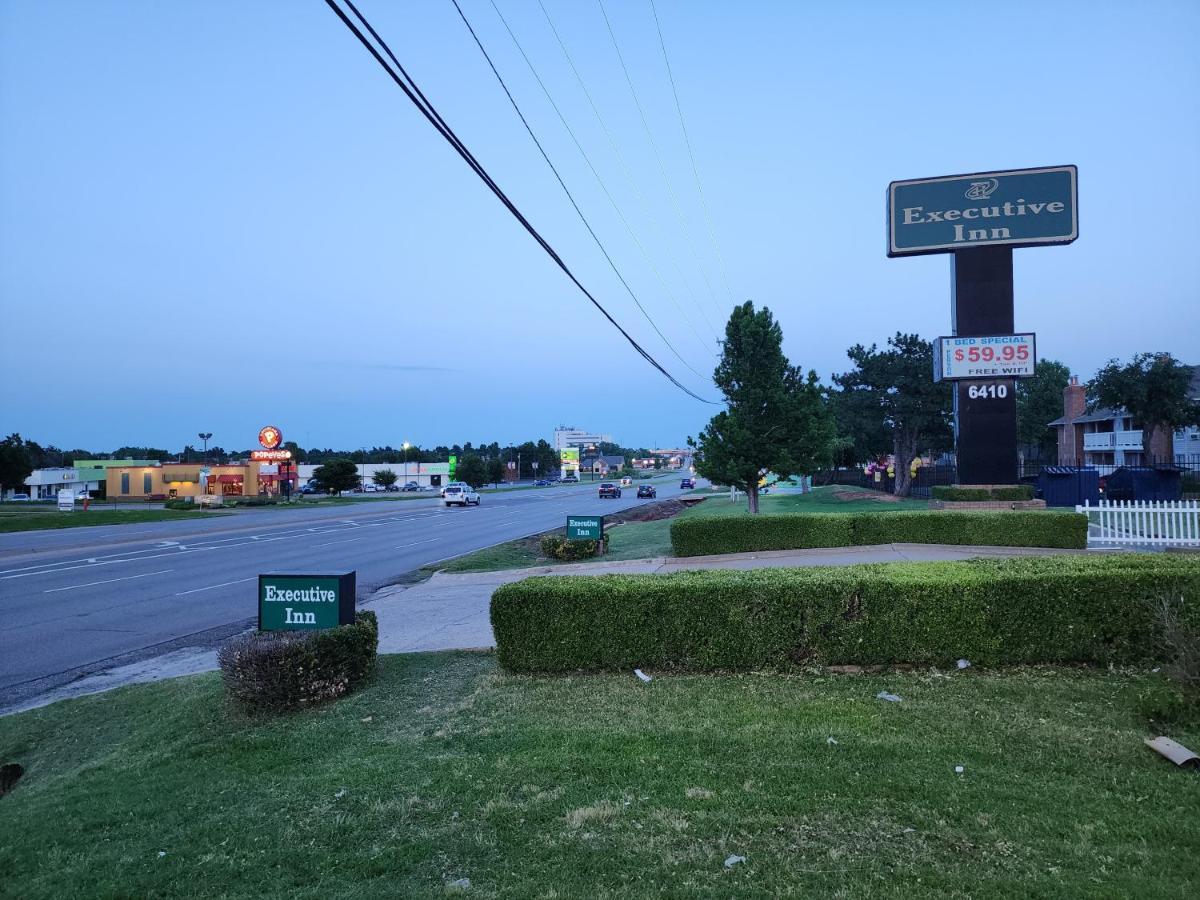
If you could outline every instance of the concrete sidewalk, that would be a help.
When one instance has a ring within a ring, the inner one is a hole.
[[[892,544],[861,547],[776,551],[682,558],[665,558],[568,564],[482,573],[436,574],[424,583],[380,589],[362,607],[374,611],[379,619],[379,653],[398,653],[494,647],[489,610],[491,593],[499,586],[533,576],[548,575],[658,574],[703,569],[748,569],[861,564],[883,562],[945,561],[987,557],[1039,556],[1088,552],[1047,549],[913,544]],[[92,675],[1,711],[3,715],[43,706],[56,701],[105,691],[128,684],[155,681],[216,669],[216,651],[184,648],[165,655]]]

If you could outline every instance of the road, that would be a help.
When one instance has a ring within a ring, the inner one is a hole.
[[[566,515],[613,512],[653,501],[637,500],[631,488],[618,500],[598,500],[595,484],[486,493],[479,508],[444,508],[437,499],[379,501],[306,510],[247,510],[207,519],[0,534],[0,708],[26,695],[108,666],[186,644],[210,644],[243,629],[257,613],[255,579],[262,572],[315,572],[357,570],[359,598],[421,567],[491,545],[564,525]],[[654,481],[660,500],[680,494],[678,477]]]

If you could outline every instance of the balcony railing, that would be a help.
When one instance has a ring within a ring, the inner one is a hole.
[[[1130,430],[1126,431],[1084,433],[1084,450],[1099,451],[1116,449],[1121,450],[1142,450],[1142,434],[1141,430]]]

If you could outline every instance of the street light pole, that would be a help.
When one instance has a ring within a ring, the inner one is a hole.
[[[207,445],[208,441],[212,436],[212,432],[202,432],[197,435],[204,443],[204,464],[208,465],[207,452]]]
[[[404,482],[406,487],[408,482],[407,471],[408,460],[407,459],[407,452],[411,445],[409,441],[404,441],[402,445],[404,456]]]

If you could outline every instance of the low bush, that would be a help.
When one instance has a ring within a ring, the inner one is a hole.
[[[373,673],[377,656],[378,628],[375,613],[368,611],[359,611],[353,624],[320,631],[253,632],[233,639],[219,651],[218,660],[227,694],[246,707],[258,711],[277,711],[302,708],[340,697],[352,690]]]
[[[564,535],[548,534],[541,537],[541,550],[544,557],[565,560],[576,560],[594,557],[600,551],[601,543],[595,540],[568,540]]]
[[[1178,597],[1190,623],[1200,620],[1200,561],[1179,556],[1122,554],[1102,557],[1068,556],[787,569],[697,571],[671,574],[531,578],[499,588],[491,599],[491,617],[500,665],[512,672],[627,670],[640,666],[692,671],[785,669],[814,664],[896,664],[946,665],[963,656],[978,665],[1062,663],[1129,663],[1161,658],[1161,638],[1150,601],[1157,596]]]
[[[179,498],[175,498],[166,501],[164,504],[164,509],[175,510],[194,510],[200,507],[190,499]]]
[[[826,548],[892,543],[921,543],[1082,549],[1087,545],[1087,516],[1068,511],[980,511],[914,511],[720,516],[683,516],[671,521],[671,542],[676,557],[771,550]]]
[[[939,485],[932,488],[932,498],[938,500],[952,502],[1020,501],[1031,500],[1034,496],[1033,485],[1020,485],[985,488],[975,488],[944,485]]]

